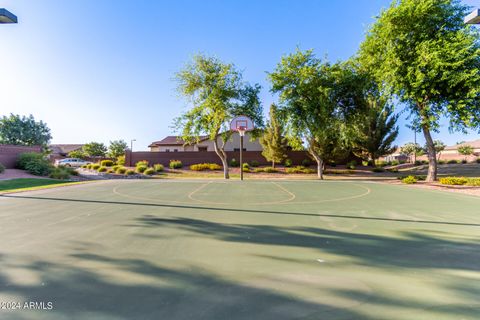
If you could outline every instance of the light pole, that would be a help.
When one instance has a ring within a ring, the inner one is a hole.
[[[18,21],[17,16],[16,16],[7,10],[3,8],[0,8],[0,24],[17,23]]]
[[[132,139],[131,142],[131,146],[130,151],[133,152],[133,142],[137,141],[135,140],[137,139]]]

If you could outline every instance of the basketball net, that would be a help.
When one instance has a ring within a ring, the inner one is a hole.
[[[246,127],[242,126],[241,126],[237,128],[237,130],[239,133],[239,135],[243,137],[244,135],[245,137]]]

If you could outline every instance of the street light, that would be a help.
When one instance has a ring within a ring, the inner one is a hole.
[[[17,17],[13,14],[7,10],[3,8],[0,8],[0,24],[15,23],[19,22],[18,21]]]
[[[480,9],[475,9],[475,10],[464,18],[464,22],[467,24],[480,24]]]
[[[130,151],[133,152],[133,142],[137,140],[136,139],[132,139],[131,142],[131,146]]]

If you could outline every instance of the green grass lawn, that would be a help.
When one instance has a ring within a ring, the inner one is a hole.
[[[477,320],[480,313],[480,231],[479,198],[458,194],[414,188],[408,186],[356,181],[335,181],[189,180],[150,179],[146,180],[112,180],[66,188],[0,195],[0,301],[51,301],[54,310],[0,310],[0,319],[107,319],[232,320],[255,319],[265,320],[316,319],[341,320],[419,319],[428,320]]]
[[[29,178],[17,178],[19,179],[4,180],[0,180],[0,193],[18,191],[36,190],[37,189],[47,188],[53,186],[57,186],[62,185],[71,184],[71,182],[66,182],[61,180]]]

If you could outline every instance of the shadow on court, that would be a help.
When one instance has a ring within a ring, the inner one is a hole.
[[[16,195],[0,195],[0,197],[36,200],[68,202],[105,204],[134,206],[157,207],[187,209],[210,211],[237,212],[256,214],[267,214],[290,215],[299,216],[322,217],[329,217],[343,219],[365,220],[408,223],[423,224],[450,225],[480,227],[480,223],[472,223],[448,221],[413,220],[393,218],[369,217],[346,215],[325,214],[321,213],[292,212],[267,210],[232,208],[214,207],[210,207],[195,205],[161,204],[157,203],[128,202],[120,201],[93,200],[85,199],[60,198],[52,197],[25,196]]]
[[[405,232],[403,238],[398,238],[376,235],[344,232],[312,227],[283,227],[267,225],[256,225],[226,224],[188,218],[161,218],[147,215],[136,219],[136,226],[153,227],[164,227],[173,226],[194,233],[227,241],[279,246],[291,246],[305,248],[312,248],[355,259],[357,264],[368,266],[380,267],[384,266],[408,268],[455,269],[461,270],[480,271],[480,244],[476,241],[466,242],[450,241],[412,232]]]

